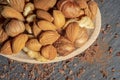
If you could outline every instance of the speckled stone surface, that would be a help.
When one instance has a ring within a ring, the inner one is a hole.
[[[105,32],[101,32],[96,42],[100,45],[98,46],[103,46],[103,44],[102,40],[104,40],[104,43],[109,45],[111,47],[105,48],[104,49],[104,55],[105,55],[102,63],[100,62],[89,63],[87,62],[82,62],[79,57],[80,55],[68,60],[56,63],[39,65],[37,64],[31,64],[23,63],[7,59],[7,58],[0,56],[0,80],[120,80],[120,0],[95,0],[98,2],[100,10],[101,10],[102,18],[102,29],[106,29],[106,27],[109,23],[110,29]],[[108,60],[107,57],[109,55],[111,55],[111,58],[110,56]],[[95,44],[94,42],[93,46]],[[106,51],[110,50],[109,51],[109,52]],[[118,38],[115,38],[116,37]]]

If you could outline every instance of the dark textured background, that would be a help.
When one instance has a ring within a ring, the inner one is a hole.
[[[101,32],[99,36],[97,41],[99,45],[99,46],[103,46],[103,42],[100,40],[103,38],[105,43],[112,47],[106,48],[103,49],[107,51],[109,48],[113,48],[112,49],[110,54],[107,53],[109,52],[104,52],[105,55],[110,55],[111,55],[110,59],[106,59],[108,58],[104,56],[105,60],[104,58],[103,63],[96,62],[92,63],[82,62],[83,61],[79,60],[79,56],[77,56],[72,59],[61,62],[49,64],[40,65],[28,64],[15,61],[7,59],[7,58],[0,56],[0,80],[120,80],[120,54],[119,56],[120,48],[120,36],[119,38],[120,32],[120,0],[95,0],[98,2],[100,10],[101,10],[102,18],[102,29],[105,29],[107,24],[109,24],[110,28],[110,29],[106,34]],[[116,34],[118,38],[114,38],[115,36]]]

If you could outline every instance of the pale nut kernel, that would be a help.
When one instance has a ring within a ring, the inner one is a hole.
[[[5,42],[1,48],[0,51],[0,53],[8,55],[14,54],[12,52],[11,44],[11,41],[10,40],[6,42]]]
[[[28,38],[27,34],[21,34],[17,36],[13,39],[12,43],[12,47],[13,53],[17,53],[21,51],[25,46],[26,41],[27,43]]]
[[[37,61],[43,62],[47,62],[49,60],[47,59],[40,54],[39,55],[39,56],[35,58]]]
[[[18,20],[12,19],[14,20],[12,20],[6,25],[5,30],[6,32],[9,36],[13,37],[23,32],[24,32],[25,28],[25,26],[23,22]]]
[[[26,42],[26,47],[33,51],[40,51],[41,46],[42,46],[37,39],[31,39]]]
[[[34,37],[34,35],[32,34],[27,34],[28,38],[29,39],[33,39]]]
[[[13,18],[23,21],[25,20],[21,13],[14,9],[10,7],[6,6],[5,6],[1,13],[4,18]]]
[[[27,53],[29,50],[27,47],[24,47],[22,50]]]
[[[88,29],[94,29],[95,27],[93,22],[91,18],[87,16],[85,16],[81,18],[82,19],[78,21],[78,23],[80,27],[84,27]]]
[[[43,45],[53,44],[60,36],[57,32],[58,31],[46,31],[42,33],[39,37],[39,42]]]
[[[26,16],[31,13],[32,13],[35,8],[34,9],[34,4],[29,2],[29,3],[26,4],[24,10],[23,15]]]
[[[32,22],[36,19],[36,15],[34,14],[30,14],[32,15],[28,15],[26,19],[26,20],[28,23]]]
[[[56,58],[57,56],[57,51],[55,47],[51,45],[50,45],[43,47],[41,50],[41,55],[47,59],[52,60]]]
[[[27,55],[31,58],[37,58],[38,57],[40,53],[35,51],[29,50],[27,53]]]

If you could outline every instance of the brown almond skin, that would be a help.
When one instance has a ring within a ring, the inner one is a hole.
[[[35,37],[37,37],[41,32],[42,31],[36,23],[34,21],[32,30]]]
[[[77,38],[77,37],[79,34],[80,28],[78,23],[74,22],[73,22],[69,24],[68,25],[66,29],[66,35],[69,40],[74,43],[74,42]]]
[[[66,18],[75,18],[80,16],[80,11],[81,11],[79,6],[75,0],[59,0],[57,4],[57,8],[63,13]]]
[[[52,44],[61,36],[56,32],[58,31],[46,31],[42,33],[39,37],[39,42],[43,45],[47,45]]]
[[[87,42],[87,41],[89,37],[88,32],[87,34],[87,29],[85,28],[80,28],[79,35],[78,35],[76,40],[75,43],[75,47],[79,48],[80,47],[86,42]]]
[[[13,53],[17,53],[21,51],[25,46],[25,42],[26,43],[28,39],[28,35],[26,34],[21,34],[17,36],[13,39],[12,43],[12,47]]]
[[[53,22],[54,19],[51,15],[51,14],[46,11],[42,10],[37,10],[37,12],[36,13],[38,18],[48,20],[46,21]]]
[[[39,22],[38,20],[38,25],[40,29],[45,31],[48,30],[52,30],[56,31],[57,28],[56,27],[54,24],[48,21],[44,20],[40,20]]]
[[[25,31],[25,26],[23,22],[18,20],[13,19],[6,25],[5,30],[6,32],[9,36],[14,37],[21,33]]]
[[[8,39],[8,36],[6,32],[2,29],[2,25],[0,25],[0,43],[2,43]]]
[[[84,0],[75,0],[78,4],[80,8],[80,9],[84,9],[88,7],[88,5],[86,1]]]
[[[91,12],[92,16],[91,15],[92,20],[94,20],[96,16],[98,7],[97,3],[94,1],[89,1],[88,4],[89,8]]]
[[[46,59],[53,60],[57,55],[57,51],[55,47],[51,45],[49,45],[44,47],[43,47],[41,51],[42,56],[46,58]]]
[[[0,53],[8,55],[14,54],[12,53],[11,42],[10,40],[6,42],[5,42],[3,46],[1,47],[0,52]]]
[[[20,12],[24,12],[23,11],[25,4],[25,0],[9,0],[9,2],[10,6]]]
[[[26,42],[26,47],[30,49],[31,50],[36,51],[40,51],[40,49],[42,46],[37,39],[31,39]]]
[[[4,8],[1,13],[4,18],[13,18],[17,19],[21,21],[24,21],[25,20],[22,14],[16,10],[10,7],[6,6],[4,6]]]
[[[51,8],[56,4],[57,0],[34,0],[34,5],[36,9],[41,9],[47,11]]]
[[[54,46],[57,50],[58,54],[61,56],[65,56],[69,54],[74,50],[75,50],[75,48],[73,44],[67,39],[61,36],[54,44]]]

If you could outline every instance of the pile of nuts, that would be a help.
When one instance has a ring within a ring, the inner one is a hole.
[[[39,61],[53,60],[54,59],[58,56],[65,56],[71,53],[75,49],[80,47],[89,39],[89,35],[87,31],[89,28],[89,30],[94,29],[94,24],[93,22],[96,16],[98,7],[95,1],[91,0],[7,0],[8,4],[4,6],[3,5],[3,10],[1,12],[0,28],[0,45],[1,45],[0,49],[0,53],[8,55],[16,54],[20,52],[22,50],[27,53],[30,57],[35,59]]]

